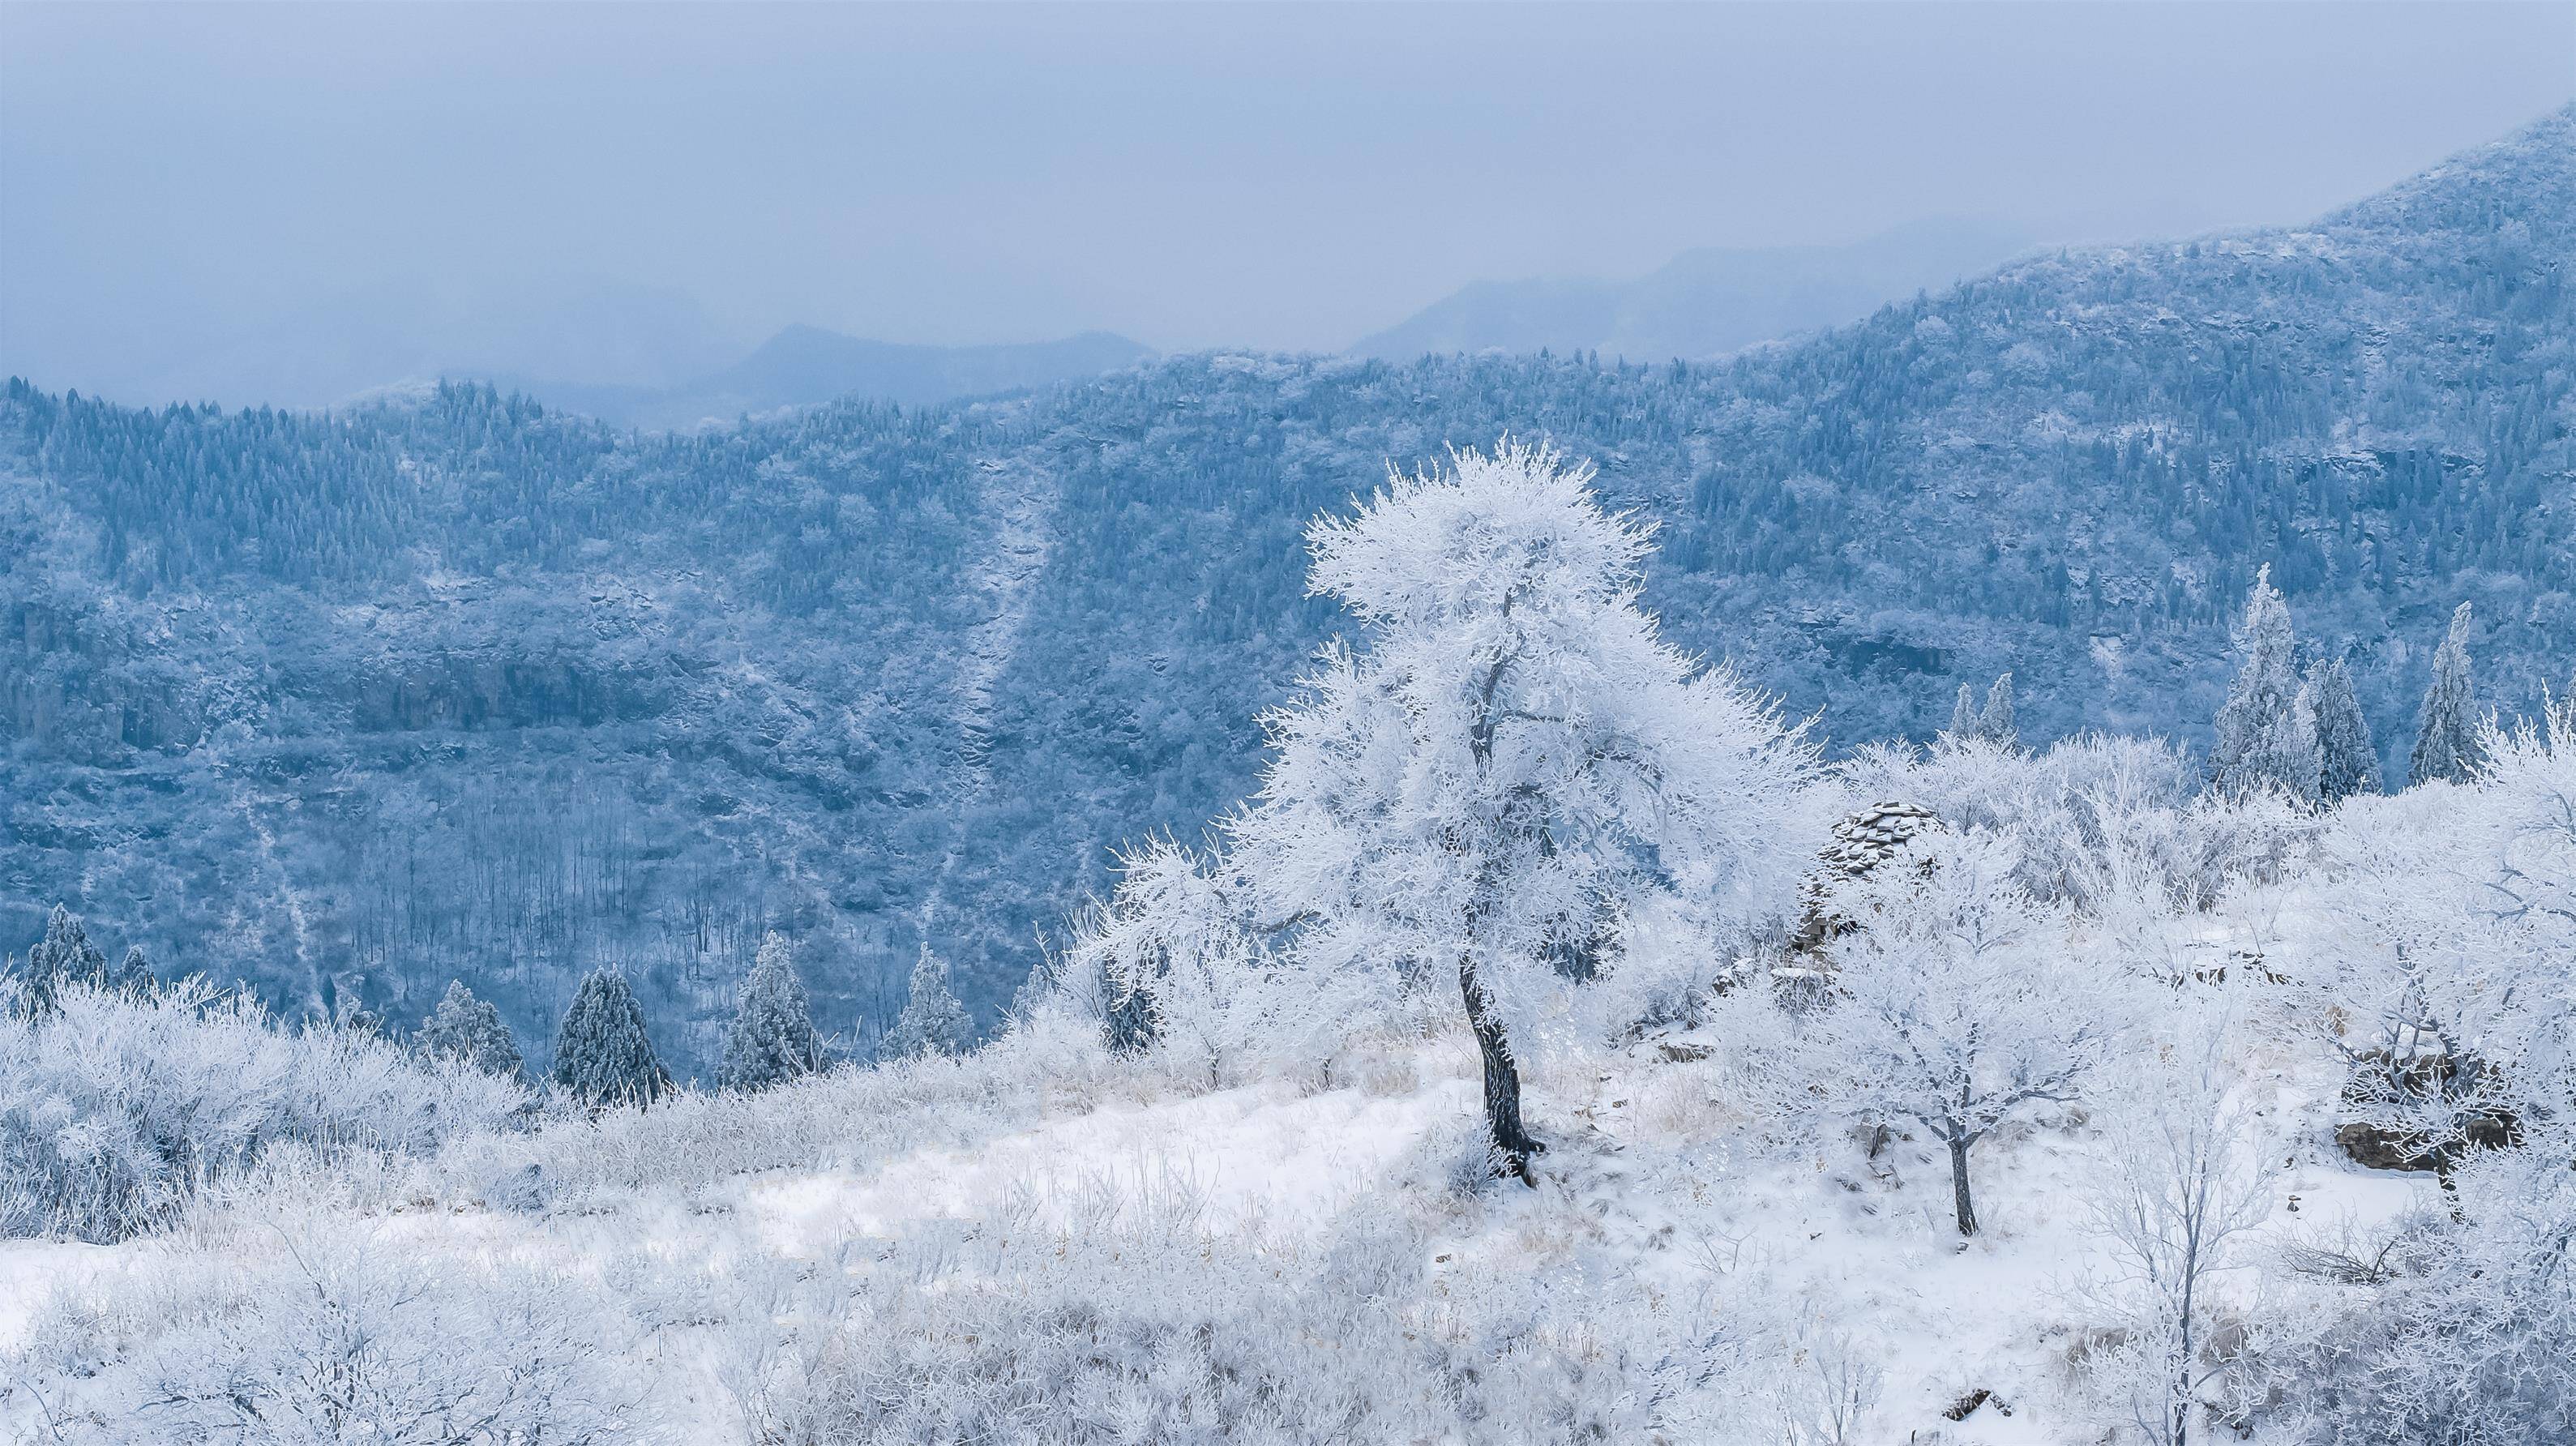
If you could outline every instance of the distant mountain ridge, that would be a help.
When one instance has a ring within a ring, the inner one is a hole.
[[[1637,280],[1542,279],[1477,282],[1349,348],[1352,354],[1400,361],[1427,354],[1586,352],[1641,362],[1708,359],[1751,345],[1857,321],[1881,306],[1988,271],[2031,245],[2030,237],[1986,224],[1949,220],[1921,222],[1849,245],[1693,250]]]
[[[2400,778],[2434,643],[2465,599],[2481,703],[2526,711],[2576,663],[2576,106],[2308,226],[2150,245],[2043,253],[1819,336],[1697,365],[1619,365],[1566,356],[1174,357],[1006,399],[906,408],[850,399],[742,425],[641,437],[474,385],[326,416],[120,407],[12,385],[0,411],[0,942],[23,948],[58,899],[162,964],[240,978],[296,1008],[359,1002],[408,1024],[456,977],[500,1003],[534,1056],[583,969],[628,970],[671,1058],[701,1064],[764,928],[792,937],[824,1026],[863,1046],[893,1015],[920,945],[935,947],[988,1025],[1071,908],[1110,881],[1110,846],[1161,828],[1189,837],[1253,783],[1259,722],[1341,620],[1306,592],[1302,527],[1385,474],[1512,430],[1597,462],[1604,499],[1659,524],[1645,598],[1677,645],[1730,663],[1840,745],[1933,733],[1959,687],[2013,670],[2025,739],[2110,727],[2204,743],[2231,669],[2229,631],[2257,569],[2270,565],[2311,653],[2346,654],[2384,762]]]
[[[812,406],[846,397],[916,406],[1076,380],[1132,366],[1156,355],[1151,349],[1113,333],[1094,331],[1051,342],[949,347],[872,341],[800,324],[787,327],[737,363],[673,387],[594,386],[513,378],[499,379],[551,405],[620,425],[665,430],[727,423],[788,407]]]

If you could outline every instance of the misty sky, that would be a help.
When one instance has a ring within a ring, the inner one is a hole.
[[[239,346],[352,347],[352,328],[442,327],[524,349],[610,316],[593,351],[554,364],[650,373],[660,352],[726,354],[793,320],[905,342],[1019,341],[1106,327],[1159,347],[1339,348],[1475,278],[1644,272],[1690,247],[1850,240],[1927,215],[1979,217],[2049,240],[2118,239],[2306,219],[2576,97],[2576,4],[2359,6],[1200,7],[59,6],[0,4],[0,365],[51,386],[134,383]]]

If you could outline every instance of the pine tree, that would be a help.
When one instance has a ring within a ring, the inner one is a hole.
[[[624,977],[601,968],[586,975],[561,1023],[556,1041],[552,1081],[575,1099],[595,1109],[625,1104],[647,1105],[673,1090],[673,1082],[653,1051],[641,1006]]]
[[[1971,685],[1963,682],[1959,687],[1952,717],[1944,736],[1955,742],[1963,742],[1977,736],[1980,719]]]
[[[1976,724],[1975,734],[1985,741],[2007,748],[2018,747],[2019,739],[2015,716],[2012,673],[2008,670],[1998,676],[1990,690]]]
[[[740,988],[736,1013],[726,1033],[718,1078],[724,1088],[747,1091],[763,1089],[822,1069],[824,1054],[822,1043],[811,1021],[806,993],[795,971],[786,940],[773,930],[764,936],[753,965]]]
[[[88,938],[83,920],[58,903],[49,916],[45,937],[29,950],[26,968],[26,1005],[34,1013],[48,1013],[57,1008],[62,990],[76,984],[105,989],[111,983],[105,956]]]
[[[2410,783],[2437,780],[2460,782],[2473,778],[2483,761],[2483,749],[2479,739],[2467,642],[2472,605],[2463,601],[2454,612],[2446,637],[2434,656],[2432,682],[2424,700],[2418,737],[2410,755]]]
[[[414,1036],[413,1049],[425,1059],[456,1059],[486,1073],[515,1080],[525,1080],[525,1061],[514,1037],[495,1005],[479,998],[461,981],[452,981],[435,1009]]]
[[[140,945],[130,944],[111,978],[111,985],[115,991],[130,997],[147,997],[157,992],[160,983]]]
[[[2375,745],[2346,664],[2339,657],[2314,664],[2307,673],[2307,686],[2312,695],[2320,764],[2319,796],[2323,803],[2334,804],[2354,795],[2379,791],[2380,781]]]
[[[2223,795],[2239,796],[2268,786],[2304,803],[2317,800],[2322,769],[2312,699],[2303,699],[2303,686],[2294,665],[2295,638],[2283,594],[2270,584],[2268,564],[2258,575],[2234,642],[2243,662],[2215,722],[2216,740],[2209,763],[2210,784]]]
[[[972,1044],[972,1022],[949,986],[946,967],[923,943],[910,982],[910,997],[901,1015],[879,1044],[880,1059],[904,1059],[935,1055],[953,1055],[965,1052]]]

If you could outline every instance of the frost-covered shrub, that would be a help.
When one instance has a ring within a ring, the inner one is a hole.
[[[2021,849],[2020,882],[2041,897],[2063,899],[2088,914],[2118,907],[2123,898],[2144,899],[2161,912],[2203,909],[2237,883],[2277,881],[2303,860],[2318,828],[2314,818],[2286,798],[2257,789],[2235,798],[2202,793],[2198,770],[2182,752],[2162,739],[2086,734],[2063,740],[2034,755],[1973,740],[1945,741],[1926,751],[1908,744],[1874,744],[1858,749],[1837,769],[1850,796],[1864,800],[1899,800],[1932,809],[1947,825],[2011,836]]]
[[[2484,771],[2469,783],[2424,783],[2395,796],[2355,799],[2339,812],[2325,840],[2324,904],[2297,968],[2313,999],[2312,1016],[2355,1067],[2349,1098],[2367,1124],[2413,1141],[2438,1163],[2456,1152],[2478,1123],[2506,1116],[2565,1115],[2576,1105],[2576,989],[2566,962],[2576,955],[2576,718],[2554,714],[2538,727],[2487,732],[2480,745]]]
[[[279,1146],[300,1145],[323,1151],[426,1151],[454,1133],[502,1126],[525,1098],[512,1084],[466,1068],[424,1066],[397,1045],[371,1035],[322,1027],[282,1029],[256,1001],[189,980],[153,997],[66,986],[46,1016],[0,1018],[0,1235],[60,1234],[99,1242],[125,1238],[166,1222],[197,1184],[244,1168]]]
[[[175,1442],[229,1446],[312,1446],[349,1441],[391,1446],[599,1446],[647,1439],[631,1411],[638,1392],[614,1364],[623,1322],[585,1283],[520,1266],[413,1260],[397,1242],[343,1227],[320,1234],[299,1230],[273,1239],[247,1268],[219,1258],[187,1257],[134,1274],[117,1289],[64,1298],[38,1317],[17,1360],[0,1363],[14,1389],[0,1393],[0,1431],[20,1426],[71,1446],[162,1446]]]
[[[2550,1139],[2483,1157],[2456,1173],[2457,1215],[2431,1210],[2404,1219],[2391,1236],[2364,1249],[2294,1251],[2288,1263],[2309,1278],[2280,1294],[2256,1336],[2258,1374],[2249,1393],[2249,1409],[2277,1423],[2285,1440],[2346,1446],[2399,1441],[2430,1446],[2539,1446],[2576,1440],[2576,1202],[2576,1133],[2560,1128]]]
[[[1318,1234],[1253,1236],[1207,1229],[1187,1195],[1158,1191],[1121,1207],[1075,1201],[1074,1218],[1053,1229],[1032,1214],[972,1237],[909,1240],[828,1309],[828,1320],[774,1359],[749,1394],[756,1441],[771,1446],[1031,1440],[1065,1443],[1398,1441],[1509,1442],[1640,1440],[1692,1412],[1730,1413],[1723,1379],[1732,1356],[1706,1314],[1557,1264],[1438,1262],[1394,1201],[1370,1200]]]

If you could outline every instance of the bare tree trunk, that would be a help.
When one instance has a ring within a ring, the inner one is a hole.
[[[1527,1133],[1522,1121],[1519,1076],[1501,1020],[1495,1016],[1490,998],[1477,975],[1471,955],[1461,955],[1459,975],[1467,1016],[1479,1043],[1483,1069],[1483,1101],[1491,1142],[1506,1172],[1534,1185],[1529,1161],[1546,1147]]]
[[[1957,1225],[1962,1236],[1973,1236],[1978,1228],[1971,1198],[1968,1170],[1968,1153],[1971,1140],[1964,1135],[1952,1135],[1948,1142],[1953,1174],[1954,1200]]]

